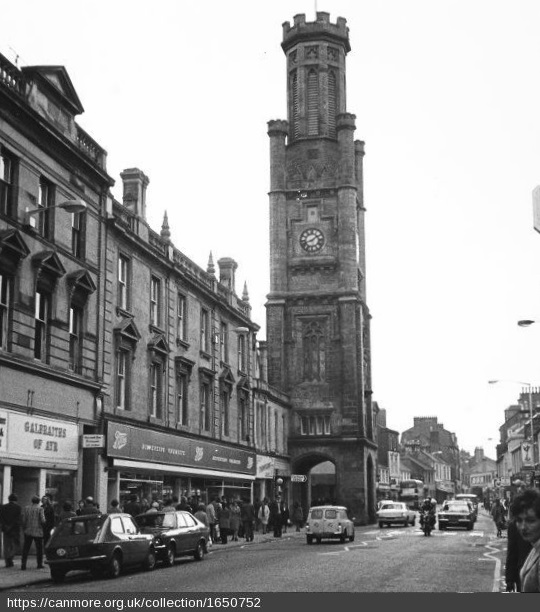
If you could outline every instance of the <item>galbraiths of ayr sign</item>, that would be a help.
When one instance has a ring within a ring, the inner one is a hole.
[[[111,457],[188,467],[196,467],[222,471],[242,473],[253,475],[256,467],[255,453],[228,447],[222,445],[144,429],[108,421],[107,428],[107,455]]]

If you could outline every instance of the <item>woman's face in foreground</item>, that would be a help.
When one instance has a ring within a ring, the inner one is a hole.
[[[521,513],[517,516],[516,525],[520,533],[525,540],[530,543],[533,544],[540,539],[540,519],[532,508],[529,508],[528,510]]]

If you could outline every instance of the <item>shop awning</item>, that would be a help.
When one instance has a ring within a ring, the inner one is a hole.
[[[254,481],[256,476],[242,473],[186,467],[167,464],[148,462],[142,462],[113,458],[113,466],[120,468],[131,468],[139,470],[147,470],[190,475],[197,476],[206,476],[216,478],[233,478],[239,480],[247,480]]]

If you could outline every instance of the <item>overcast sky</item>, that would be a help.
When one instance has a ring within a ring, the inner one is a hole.
[[[372,315],[372,359],[374,399],[388,412],[388,426],[401,432],[412,426],[413,416],[437,416],[447,429],[456,432],[460,446],[471,453],[478,444],[493,458],[505,407],[517,399],[521,386],[511,381],[488,386],[488,378],[540,384],[540,323],[524,330],[516,325],[518,318],[540,319],[540,236],[533,228],[531,191],[540,181],[540,2],[536,0],[318,0],[317,9],[347,19],[352,49],[347,58],[348,110],[357,116],[356,138],[366,141],[365,182],[368,305]],[[1,51],[20,65],[65,65],[85,109],[77,122],[108,151],[108,171],[117,182],[112,193],[121,200],[121,170],[136,166],[148,174],[148,222],[158,232],[166,209],[175,246],[205,269],[211,250],[215,261],[228,255],[238,261],[237,294],[247,280],[254,320],[262,326],[260,340],[265,338],[265,301],[269,289],[268,236],[269,144],[266,132],[268,119],[286,119],[286,86],[281,24],[301,12],[314,21],[314,0],[198,0],[105,0],[20,0],[3,5],[0,26]]]

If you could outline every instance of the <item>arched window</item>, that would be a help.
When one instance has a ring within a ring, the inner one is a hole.
[[[327,119],[328,125],[328,135],[335,138],[336,132],[336,111],[337,103],[336,78],[335,73],[331,71],[328,74],[328,115]]]
[[[304,378],[304,380],[311,381],[317,381],[324,380],[325,376],[325,338],[323,329],[319,322],[312,322],[306,328],[303,335]]]
[[[308,74],[307,91],[307,129],[308,136],[317,136],[319,132],[318,109],[319,105],[318,82],[318,75],[315,70],[311,70]]]

